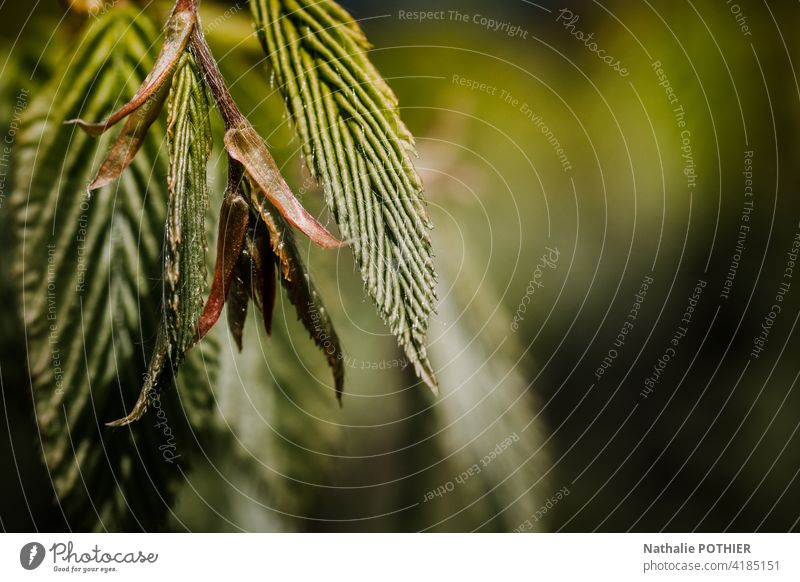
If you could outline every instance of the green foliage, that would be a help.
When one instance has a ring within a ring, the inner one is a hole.
[[[314,176],[325,184],[326,202],[336,218],[344,237],[352,242],[353,253],[361,269],[364,284],[419,375],[435,391],[436,381],[425,347],[428,320],[435,307],[435,281],[428,221],[420,181],[408,155],[414,151],[413,139],[399,117],[396,97],[366,56],[369,45],[355,21],[333,1],[254,0],[250,3],[261,41],[303,144],[303,155]]]
[[[161,403],[170,425],[143,424],[134,431],[108,431],[102,423],[118,417],[145,374],[151,343],[157,329],[160,282],[152,277],[160,272],[163,230],[168,196],[165,177],[168,173],[166,151],[161,146],[165,134],[155,125],[143,142],[139,155],[118,183],[89,195],[85,189],[92,177],[96,141],[64,121],[80,115],[100,118],[112,112],[116,101],[132,94],[151,62],[146,53],[159,34],[153,24],[137,10],[122,8],[110,11],[91,27],[74,55],[70,57],[63,78],[56,77],[38,94],[25,114],[15,155],[15,188],[12,197],[17,242],[13,266],[20,288],[28,345],[28,361],[43,452],[60,505],[76,528],[158,527],[168,509],[170,490],[181,471],[162,457],[162,448],[171,438],[189,448],[188,428],[184,415],[195,416],[200,426],[210,401],[188,396],[182,414],[169,402]],[[191,389],[202,389],[196,379],[213,373],[213,351],[210,347],[187,363],[185,376]],[[98,147],[105,149],[109,143],[104,137]]]
[[[168,133],[170,144],[170,168],[169,181],[170,199],[167,224],[167,251],[164,274],[168,296],[165,300],[169,341],[176,353],[184,352],[193,344],[196,326],[202,309],[206,278],[205,257],[205,217],[208,207],[207,166],[212,144],[208,100],[200,72],[191,56],[186,54],[173,82],[168,111]]]
[[[168,183],[169,197],[166,222],[163,279],[164,286],[161,323],[138,405],[144,406],[151,391],[159,392],[163,384],[172,385],[176,369],[183,361],[185,352],[194,345],[197,326],[203,307],[206,278],[205,251],[205,216],[208,209],[208,191],[206,169],[211,149],[211,134],[208,99],[196,64],[190,54],[186,52],[173,79],[169,97],[168,115],[169,167]]]
[[[178,0],[167,24],[158,56],[151,58],[160,36],[149,18],[126,4],[110,8],[91,25],[64,67],[37,95],[25,114],[15,153],[14,191],[10,201],[15,217],[13,270],[28,340],[28,364],[42,451],[58,502],[68,523],[82,529],[158,528],[164,523],[177,484],[184,478],[182,457],[212,443],[227,442],[213,413],[217,347],[213,337],[205,337],[228,302],[228,322],[240,350],[249,299],[262,311],[264,327],[270,334],[278,278],[301,322],[333,370],[336,397],[344,390],[345,356],[320,293],[303,263],[293,231],[295,227],[324,249],[341,244],[301,206],[282,176],[266,144],[233,101],[198,24],[196,0]],[[428,221],[421,197],[421,185],[409,158],[413,139],[400,121],[394,95],[362,53],[367,45],[351,18],[333,3],[305,7],[271,33],[296,39],[301,22],[341,22],[342,30],[319,30],[291,49],[291,71],[276,68],[288,87],[304,87],[296,96],[314,112],[298,121],[316,176],[326,184],[326,198],[352,246],[368,289],[422,379],[436,390],[436,381],[425,351],[425,336],[435,297]],[[225,125],[224,144],[228,154],[228,185],[220,218],[217,264],[210,292],[206,295],[206,215],[209,199],[207,180],[212,138],[209,94]],[[293,432],[313,440],[315,432],[292,422]],[[269,6],[275,15],[296,6],[286,2]],[[282,365],[281,383],[292,384],[294,376]],[[121,430],[112,430],[144,417],[149,409],[148,421]],[[106,131],[125,120],[113,141]],[[159,119],[167,103],[167,125]]]

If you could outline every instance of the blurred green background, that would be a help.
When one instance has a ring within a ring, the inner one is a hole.
[[[798,530],[800,459],[797,320],[800,315],[800,281],[783,278],[792,244],[800,229],[798,130],[800,98],[797,3],[726,2],[437,2],[344,2],[375,46],[370,56],[399,97],[403,118],[418,140],[417,166],[426,186],[440,283],[438,313],[431,323],[430,351],[442,388],[437,398],[418,382],[366,296],[349,252],[308,249],[308,257],[348,356],[345,406],[337,407],[324,359],[311,344],[284,296],[278,302],[274,335],[268,339],[251,314],[241,355],[221,325],[215,331],[222,346],[220,378],[192,389],[213,393],[221,438],[193,450],[174,471],[177,488],[152,509],[106,521],[60,509],[40,455],[27,375],[22,306],[3,258],[0,376],[3,395],[0,516],[4,530],[157,529],[180,531],[705,531]],[[307,181],[293,134],[255,37],[246,3],[203,1],[205,32],[238,103],[267,141],[305,206],[324,217],[321,190]],[[81,35],[81,19],[52,1],[1,5],[0,123],[10,127],[17,96],[64,72],[59,63]],[[790,284],[761,355],[750,354],[783,281]],[[212,208],[217,208],[225,165],[219,139],[212,153]],[[137,496],[150,486],[144,465],[133,486],[112,488],[112,496]],[[6,203],[0,209],[2,249],[15,249]],[[752,196],[745,196],[745,152],[752,152]],[[706,283],[687,324],[683,320],[698,281]],[[624,77],[600,59],[590,43],[626,68]],[[658,381],[649,393],[647,380],[659,365]],[[435,19],[413,17],[420,11],[436,11]],[[750,227],[737,252],[742,223]],[[170,5],[155,2],[154,15]]]

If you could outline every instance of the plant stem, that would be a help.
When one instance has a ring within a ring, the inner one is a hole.
[[[176,4],[176,10],[182,6],[189,7],[195,11],[195,24],[190,37],[191,49],[203,73],[204,79],[211,92],[222,118],[226,131],[248,124],[246,119],[238,108],[225,83],[216,61],[211,52],[204,37],[197,8],[198,0],[179,0]],[[226,196],[231,196],[237,192],[244,175],[244,167],[229,155],[228,160],[228,187],[226,191]]]
[[[191,47],[214,99],[222,117],[226,130],[239,127],[246,123],[246,119],[236,105],[227,87],[216,62],[204,38],[198,15],[197,21],[192,31],[190,39]]]

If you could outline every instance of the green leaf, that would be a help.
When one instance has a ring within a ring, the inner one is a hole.
[[[167,201],[167,162],[163,127],[152,126],[136,159],[118,183],[89,195],[85,189],[93,175],[93,160],[110,145],[107,135],[97,141],[64,121],[76,117],[103,118],[134,93],[153,63],[149,53],[159,37],[157,29],[138,9],[119,7],[109,11],[94,23],[56,77],[36,95],[25,114],[14,154],[14,190],[10,200],[15,218],[15,243],[13,263],[27,335],[28,362],[42,451],[60,508],[75,529],[155,528],[164,520],[173,486],[183,476],[177,462],[169,463],[160,447],[176,445],[180,457],[195,443],[190,424],[207,426],[211,401],[196,378],[213,376],[213,359],[200,352],[184,366],[192,394],[186,396],[182,410],[166,398],[162,405],[167,424],[141,423],[132,431],[110,431],[103,422],[123,415],[142,382],[159,321],[161,256]]]
[[[366,56],[369,46],[357,23],[339,6],[330,0],[254,0],[250,3],[260,39],[303,143],[303,155],[314,176],[325,184],[326,201],[337,221],[344,238],[350,240],[367,290],[420,376],[435,392],[437,384],[425,347],[428,320],[435,307],[435,280],[428,220],[420,180],[409,157],[414,150],[413,139],[399,117],[396,97]]]
[[[169,197],[165,234],[163,281],[162,319],[157,335],[156,344],[139,398],[131,413],[124,418],[109,424],[118,427],[141,418],[153,397],[167,385],[172,385],[177,368],[183,361],[185,352],[195,344],[198,323],[203,307],[206,278],[205,254],[207,249],[205,235],[205,216],[208,209],[208,191],[206,171],[212,143],[208,99],[199,69],[190,53],[185,53],[174,75],[169,93],[168,114],[169,169],[168,182]]]
[[[170,170],[169,179],[170,201],[166,223],[167,249],[164,277],[165,281],[167,326],[170,343],[174,345],[178,353],[187,351],[194,344],[196,328],[203,306],[206,283],[206,259],[205,218],[208,208],[207,167],[212,145],[208,98],[201,74],[192,56],[187,53],[173,81],[168,112],[168,134],[170,146]]]

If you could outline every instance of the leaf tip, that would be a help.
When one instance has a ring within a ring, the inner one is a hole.
[[[334,374],[336,398],[340,409],[343,407],[344,379],[344,369],[341,358],[337,358],[338,362],[334,366],[333,374]]]
[[[105,426],[115,428],[126,426],[140,419],[146,413],[148,406],[148,390],[146,389],[141,392],[139,397],[131,412],[124,417],[110,422],[105,423]]]
[[[416,361],[414,364],[415,371],[417,375],[429,388],[435,397],[439,397],[440,395],[438,381],[433,371],[430,366],[430,364],[427,360],[424,362]]]
[[[93,137],[98,137],[104,133],[107,128],[106,124],[90,123],[78,118],[63,121],[65,125],[76,125],[89,135]]]
[[[98,175],[87,187],[87,193],[90,193],[103,187],[109,184],[117,178],[106,175]]]

